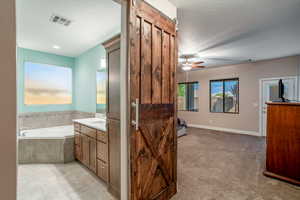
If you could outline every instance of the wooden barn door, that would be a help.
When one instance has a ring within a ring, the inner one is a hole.
[[[129,10],[130,17],[129,24],[129,53],[130,75],[131,124],[130,153],[130,200],[168,200],[176,193],[177,177],[177,141],[176,132],[175,79],[175,73],[177,56],[176,41],[176,26],[175,22],[171,20],[143,1],[134,0],[130,1]]]

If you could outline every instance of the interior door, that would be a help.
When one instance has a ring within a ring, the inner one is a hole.
[[[276,79],[262,80],[262,100],[261,104],[262,120],[262,126],[263,136],[266,136],[266,130],[267,124],[266,126],[267,120],[267,107],[266,102],[271,101],[278,101],[279,99],[279,92],[278,83],[280,79]],[[292,77],[293,78],[282,78],[284,85],[285,89],[284,93],[284,97],[289,100],[296,100],[297,98],[297,89],[296,85],[297,83],[297,79]]]
[[[130,104],[131,109],[130,144],[130,200],[168,200],[176,193],[177,175],[177,139],[175,129],[176,116],[175,93],[175,81],[177,53],[176,38],[176,26],[175,22],[169,19],[143,1],[139,1],[131,0],[129,8],[130,17],[129,24],[130,43],[129,50],[130,72]]]

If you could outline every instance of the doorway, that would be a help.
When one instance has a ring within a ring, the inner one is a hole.
[[[113,82],[118,75],[118,70],[120,66],[120,53],[121,17],[122,7],[119,2],[108,0],[79,0],[75,2],[68,0],[41,1],[33,0],[24,1],[16,0],[17,52],[17,118],[18,123],[17,136],[17,151],[18,156],[17,165],[18,171],[17,192],[18,200],[38,199],[78,199],[82,200],[111,199],[118,198],[119,182],[120,166],[118,154],[120,146],[117,136],[119,135],[118,130],[109,123],[119,104],[119,90],[117,81]],[[110,109],[112,104],[116,104],[114,110]]]
[[[278,83],[280,79],[282,79],[284,84],[285,90],[284,97],[289,100],[293,101],[297,100],[297,78],[298,77],[295,76],[291,77],[283,77],[273,78],[261,79],[260,82],[260,132],[261,136],[266,136],[266,132],[267,122],[266,124],[267,116],[267,107],[266,102],[279,100],[279,92]]]

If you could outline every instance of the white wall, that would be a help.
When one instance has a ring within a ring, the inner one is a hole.
[[[289,57],[283,58],[236,65],[214,68],[188,72],[188,79],[185,73],[178,73],[178,82],[191,81],[197,81],[200,83],[199,96],[199,112],[192,112],[178,111],[178,117],[186,120],[188,124],[197,126],[198,127],[208,128],[220,130],[226,130],[232,132],[254,135],[260,135],[259,130],[259,80],[265,78],[293,76],[297,76],[300,56]],[[239,78],[239,114],[211,113],[209,109],[209,81],[211,80],[231,78],[235,78]]]
[[[177,10],[176,6],[172,4],[169,0],[144,0],[147,2],[157,9],[161,11],[162,13],[166,15],[170,18],[172,19],[176,19],[177,17]]]
[[[15,0],[1,0],[0,3],[0,58],[0,89],[1,93],[0,108],[1,113],[0,118],[0,156],[1,160],[0,165],[0,200],[15,200],[16,198],[16,159],[16,110],[17,106],[16,101],[16,93],[17,95],[16,86],[16,41],[15,8]]]

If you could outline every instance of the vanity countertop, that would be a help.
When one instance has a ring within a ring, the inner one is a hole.
[[[88,118],[84,119],[77,119],[73,120],[73,122],[82,124],[83,125],[87,126],[91,128],[94,128],[101,131],[106,131],[106,121],[105,119],[97,118]]]

